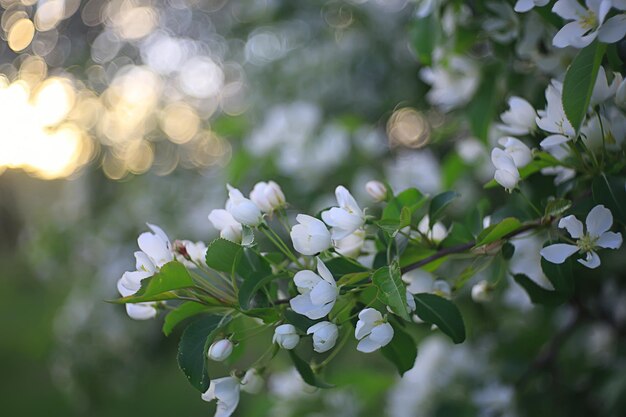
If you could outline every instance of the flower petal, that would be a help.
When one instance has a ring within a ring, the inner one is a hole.
[[[540,147],[545,148],[562,144],[567,142],[571,139],[563,135],[557,134],[553,135],[551,135],[547,137],[540,142]]]
[[[578,259],[578,262],[591,269],[595,269],[596,268],[601,264],[600,259],[596,252],[592,251],[588,252],[587,251],[586,258],[584,259]]]
[[[606,43],[614,43],[618,41],[623,38],[626,34],[626,14],[619,14],[621,15],[614,16],[610,18],[599,28],[598,33],[598,37],[601,42]]]
[[[587,231],[591,237],[600,237],[604,232],[608,231],[613,223],[613,217],[611,211],[602,205],[596,205],[588,214],[586,220]]]
[[[381,346],[380,344],[374,341],[368,336],[360,341],[357,346],[357,350],[364,353],[370,353],[375,351],[379,349]]]
[[[605,232],[599,238],[596,242],[596,246],[603,248],[617,249],[621,246],[623,241],[621,233]]]
[[[583,236],[583,223],[579,220],[573,215],[569,215],[561,219],[558,224],[558,228],[565,228],[568,232],[572,238],[577,239]]]
[[[578,247],[574,245],[566,244],[554,244],[543,248],[540,252],[541,256],[548,261],[556,264],[560,264],[564,262],[568,257],[572,255],[578,251]]]

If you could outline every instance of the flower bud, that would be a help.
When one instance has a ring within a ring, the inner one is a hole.
[[[471,292],[471,296],[474,301],[479,303],[486,302],[490,301],[492,299],[491,288],[488,282],[483,280],[473,286]]]
[[[285,349],[290,350],[296,347],[299,341],[300,337],[297,333],[295,327],[290,324],[284,324],[277,327],[274,334],[273,339],[273,343],[277,343],[281,348]]]
[[[520,175],[518,170],[512,157],[503,150],[498,148],[493,148],[491,156],[492,162],[496,169],[494,175],[494,179],[507,190],[510,191],[516,187],[520,179]]]
[[[285,205],[285,197],[279,185],[273,181],[266,182],[260,182],[256,184],[250,194],[250,200],[254,203],[264,212],[269,213]]]
[[[234,219],[234,217],[227,211],[223,209],[213,209],[208,217],[214,227],[220,231],[220,237],[236,243],[240,243],[242,238],[242,225]]]
[[[308,328],[307,334],[313,334],[313,342],[314,350],[319,353],[323,353],[333,348],[338,337],[338,329],[336,325],[327,321],[323,321]]]
[[[216,361],[223,361],[229,357],[233,349],[233,345],[231,341],[227,339],[223,339],[215,342],[211,345],[208,351],[208,355],[209,359]]]
[[[252,368],[247,370],[245,374],[240,383],[242,391],[252,394],[256,394],[260,392],[262,388],[264,383],[263,378],[259,374],[258,369]]]
[[[517,168],[521,168],[529,164],[532,160],[532,154],[530,148],[524,143],[518,139],[513,137],[501,137],[498,142],[500,145],[504,147],[504,151],[513,159],[514,163]]]
[[[293,226],[290,234],[294,248],[298,252],[304,255],[314,255],[327,249],[331,246],[331,235],[325,224],[320,220],[308,215],[300,214],[296,218],[299,224]]]
[[[258,226],[262,220],[262,214],[258,206],[249,199],[245,198],[239,190],[228,185],[229,193],[229,198],[226,204],[226,209],[233,217],[236,221],[244,225],[251,226],[251,227]]]
[[[365,188],[368,194],[372,197],[374,201],[378,202],[385,201],[387,194],[387,188],[382,182],[373,180],[366,183]]]

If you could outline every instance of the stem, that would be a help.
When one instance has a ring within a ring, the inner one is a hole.
[[[350,330],[346,330],[343,335],[339,343],[334,349],[328,357],[318,365],[314,366],[314,371],[316,372],[323,368],[330,363],[341,350],[347,341],[351,332]]]
[[[605,161],[607,158],[606,152],[605,135],[603,124],[599,110],[596,113],[600,126],[602,138],[602,166],[604,166]]]
[[[542,214],[538,209],[523,192],[518,187],[518,194],[522,196],[522,197],[528,204],[536,213],[538,216],[542,216]]]

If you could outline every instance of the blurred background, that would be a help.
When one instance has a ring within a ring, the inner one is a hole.
[[[215,405],[204,403],[176,366],[178,332],[167,338],[161,334],[159,321],[133,322],[121,307],[104,302],[116,296],[115,281],[134,265],[135,239],[148,222],[158,224],[173,238],[209,241],[217,235],[206,218],[211,209],[224,205],[226,182],[240,187],[246,193],[257,180],[273,179],[281,184],[292,206],[312,213],[327,205],[337,184],[349,186],[363,206],[370,203],[362,185],[370,179],[387,179],[397,191],[414,185],[428,194],[451,188],[463,191],[459,209],[476,204],[493,172],[488,160],[490,122],[503,110],[510,85],[539,99],[552,71],[564,68],[572,52],[540,69],[519,67],[521,74],[540,73],[531,84],[497,77],[496,53],[507,55],[507,31],[527,30],[533,23],[496,8],[485,13],[492,26],[464,25],[476,5],[453,2],[440,14],[444,32],[430,31],[417,13],[423,2],[406,0],[289,1],[279,0],[0,0],[0,328],[0,407],[6,415],[121,416],[211,415]],[[554,332],[571,327],[567,308],[557,311],[533,308],[522,289],[504,282],[497,301],[487,306],[474,305],[465,292],[459,295],[470,339],[459,347],[427,329],[419,330],[419,353],[415,368],[400,379],[382,358],[357,355],[341,357],[328,377],[341,388],[313,393],[285,363],[269,381],[263,395],[245,396],[235,416],[526,415],[596,415],[617,415],[626,408],[626,362],[614,328],[596,322],[578,328],[559,358],[565,376],[539,361],[529,376],[523,376]],[[423,41],[430,36],[456,38],[459,61],[436,86],[439,95],[427,94],[433,79],[421,71],[433,52]],[[538,269],[539,238],[517,241],[518,270]],[[599,290],[626,311],[626,292],[616,286]],[[492,201],[504,198],[494,191]],[[486,93],[482,83],[493,85]]]

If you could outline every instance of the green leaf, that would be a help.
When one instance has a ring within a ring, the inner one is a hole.
[[[342,257],[335,258],[331,258],[330,260],[323,261],[327,267],[335,277],[353,273],[365,272],[369,270],[362,265],[356,262],[351,261]]]
[[[256,308],[243,311],[243,314],[250,317],[260,318],[266,324],[273,324],[277,322],[280,318],[279,310],[269,307],[271,308]]]
[[[399,267],[396,264],[383,267],[374,272],[372,279],[373,284],[378,288],[378,298],[384,303],[391,308],[393,312],[409,322],[410,318],[408,311],[407,300],[406,298],[407,294],[405,285],[402,281]]]
[[[462,316],[455,304],[448,300],[433,294],[424,293],[414,295],[416,303],[416,313],[424,322],[435,324],[443,332],[451,338],[454,343],[462,343],[465,339],[465,328]]]
[[[544,216],[546,217],[559,216],[565,212],[571,207],[572,203],[570,200],[565,199],[561,198],[550,200],[547,204],[545,208]]]
[[[432,228],[436,221],[441,218],[446,207],[450,205],[459,195],[459,194],[453,191],[448,191],[437,195],[431,201],[429,209],[429,217],[430,227]]]
[[[474,240],[474,236],[467,227],[463,224],[454,222],[456,223],[453,223],[449,232],[445,239],[441,242],[441,246],[445,248],[471,242]]]
[[[515,246],[513,245],[509,242],[505,242],[502,247],[501,250],[502,255],[505,260],[510,260],[513,256],[515,252]]]
[[[308,363],[298,356],[293,350],[289,350],[289,355],[296,369],[304,381],[309,385],[320,388],[331,388],[334,386],[321,380],[318,376],[314,374],[311,368]]]
[[[563,294],[556,291],[549,290],[540,286],[524,274],[515,274],[513,277],[518,284],[524,288],[533,303],[550,306],[555,306],[561,304],[565,301]]]
[[[243,250],[243,246],[222,238],[218,238],[209,244],[206,253],[206,264],[211,268],[217,271],[224,272],[228,274],[232,274],[236,263]]]
[[[173,299],[177,298],[173,291],[193,287],[194,283],[185,266],[177,261],[171,261],[166,264],[153,276],[142,280],[140,289],[133,295],[112,301],[118,303],[133,303]]]
[[[504,219],[500,222],[485,229],[478,235],[477,240],[476,247],[492,243],[496,241],[501,239],[517,229],[521,226],[521,222],[516,218],[510,217]]]
[[[207,351],[215,332],[218,328],[222,320],[221,317],[214,315],[203,315],[188,326],[185,330],[180,340],[177,357],[179,366],[187,378],[191,385],[203,393],[208,389],[210,381],[209,375],[207,369]]]
[[[291,324],[303,333],[307,332],[308,328],[316,324],[316,321],[312,320],[305,316],[299,314],[291,310],[284,310],[283,315],[286,321]]]
[[[352,273],[343,275],[337,282],[337,286],[347,286],[356,284],[370,277],[370,272],[360,272],[358,273]]]
[[[416,20],[413,24],[410,30],[411,42],[419,60],[424,65],[431,65],[431,56],[439,40],[441,31],[439,21],[435,15],[435,13],[431,13],[429,16]]]
[[[165,336],[169,336],[176,326],[186,319],[206,311],[209,307],[199,303],[193,302],[184,302],[166,315],[162,329]]]
[[[239,303],[242,310],[248,310],[251,308],[250,303],[254,296],[260,289],[262,287],[275,279],[285,278],[287,274],[273,275],[273,274],[262,276],[259,274],[252,274],[245,279],[239,289],[238,296]]]
[[[563,295],[567,298],[573,294],[574,290],[574,284],[572,267],[572,263],[571,259],[567,259],[563,264],[554,264],[541,257],[541,266],[542,270],[557,292],[563,293]],[[548,244],[557,243],[555,242],[549,242]]]
[[[390,343],[380,349],[384,356],[395,365],[401,376],[407,371],[413,368],[417,355],[417,348],[415,342],[412,337],[396,325],[391,324],[394,330],[394,336]]]
[[[596,203],[605,205],[609,209],[610,209],[614,217],[623,224],[626,224],[626,190],[625,188],[626,180],[622,178],[613,177],[602,174],[594,178],[592,185],[593,198]]]
[[[496,107],[500,99],[498,92],[498,83],[497,81],[501,79],[499,65],[493,65],[487,68],[482,75],[481,82],[474,96],[467,107],[467,115],[469,119],[471,129],[473,134],[484,142],[486,142],[490,125],[496,114]]]
[[[600,65],[606,49],[606,44],[600,43],[597,39],[579,52],[572,62],[566,73],[563,85],[563,89],[562,100],[565,113],[573,128],[578,131],[587,112],[595,83]]]
[[[403,207],[408,207],[411,214],[425,203],[428,200],[415,188],[410,188],[403,191],[396,196],[391,198],[383,210],[382,219],[388,219],[400,221],[401,214]]]

